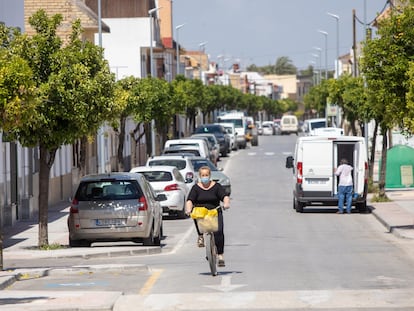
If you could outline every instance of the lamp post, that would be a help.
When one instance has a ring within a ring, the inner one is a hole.
[[[322,74],[322,49],[318,47],[312,47],[319,52],[319,83],[321,82]]]
[[[162,7],[158,7],[150,10],[148,12],[150,19],[150,71],[151,77],[154,77],[153,55],[153,13],[154,13],[160,9]],[[155,121],[153,118],[151,121],[151,155],[154,156],[155,154]]]
[[[332,17],[336,20],[336,37],[337,35],[336,42],[337,57],[336,64],[336,78],[339,78],[339,17],[338,15],[327,12],[328,15]]]
[[[319,67],[319,73],[316,77],[316,83],[317,85],[320,84],[320,64]],[[319,59],[320,61],[320,56],[318,54],[312,53],[312,56]],[[311,62],[316,65],[316,62],[314,61]]]
[[[104,129],[104,125],[102,125],[99,129],[98,133],[99,137],[99,167],[98,172],[101,173],[105,173],[105,149],[104,144],[105,146]],[[98,0],[98,33],[99,47],[102,48],[102,17],[101,0]]]
[[[199,73],[200,79],[202,82],[202,54],[201,52],[205,50],[205,46],[208,42],[206,41],[204,42],[203,42],[199,44],[200,54],[200,66],[199,71],[200,71]]]
[[[328,47],[327,49],[328,33],[325,31],[319,30],[317,31],[325,36],[325,78],[327,81],[328,77],[328,67],[327,63],[328,59]]]
[[[183,27],[186,24],[181,24],[175,27],[176,31],[176,52],[177,62],[176,67],[177,65],[176,74],[177,76],[180,72],[180,62],[179,45],[179,29]]]

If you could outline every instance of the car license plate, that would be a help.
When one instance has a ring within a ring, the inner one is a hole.
[[[96,219],[96,225],[99,226],[121,226],[125,225],[125,220],[123,219]]]
[[[327,178],[312,178],[311,179],[307,179],[305,180],[309,183],[307,184],[325,184],[327,183],[329,179]]]

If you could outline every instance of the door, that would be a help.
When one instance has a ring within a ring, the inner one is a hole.
[[[332,195],[333,189],[333,148],[332,141],[328,140],[320,140],[316,141],[304,141],[303,144],[303,186],[303,190],[307,192],[317,192],[324,193],[327,195]]]

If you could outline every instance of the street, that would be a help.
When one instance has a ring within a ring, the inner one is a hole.
[[[123,292],[113,310],[277,310],[414,310],[413,242],[399,241],[384,232],[384,228],[370,213],[360,214],[355,211],[350,215],[337,215],[335,207],[307,208],[304,213],[295,213],[292,200],[292,171],[285,168],[285,158],[293,151],[296,135],[285,136],[259,136],[259,146],[233,152],[219,164],[232,181],[231,208],[224,213],[225,249],[226,268],[219,268],[219,276],[211,277],[203,248],[197,248],[195,230],[191,219],[165,219],[162,249],[160,254],[103,258],[32,259],[30,263],[21,260],[21,266],[41,267],[52,266],[61,268],[46,276],[28,276],[5,290],[89,291]]]

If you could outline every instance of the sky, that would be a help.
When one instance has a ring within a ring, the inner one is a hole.
[[[353,37],[353,20],[352,13],[354,8],[357,17],[356,28],[356,39],[361,42],[364,38],[364,22],[371,23],[378,13],[382,11],[386,5],[387,0],[224,0],[173,0],[173,35],[176,39],[176,26],[184,24],[179,30],[178,39],[181,46],[188,50],[197,50],[204,49],[211,61],[217,62],[223,67],[230,67],[232,63],[237,62],[241,64],[242,69],[252,64],[259,66],[273,65],[279,57],[287,56],[298,69],[305,69],[310,65],[317,67],[325,67],[325,51],[327,51],[327,67],[334,70],[338,44],[340,56],[349,53],[352,47]],[[339,20],[327,14],[329,13],[339,16]],[[321,34],[320,30],[328,33],[328,35]],[[205,44],[200,47],[200,42]],[[336,35],[339,28],[339,36]]]

